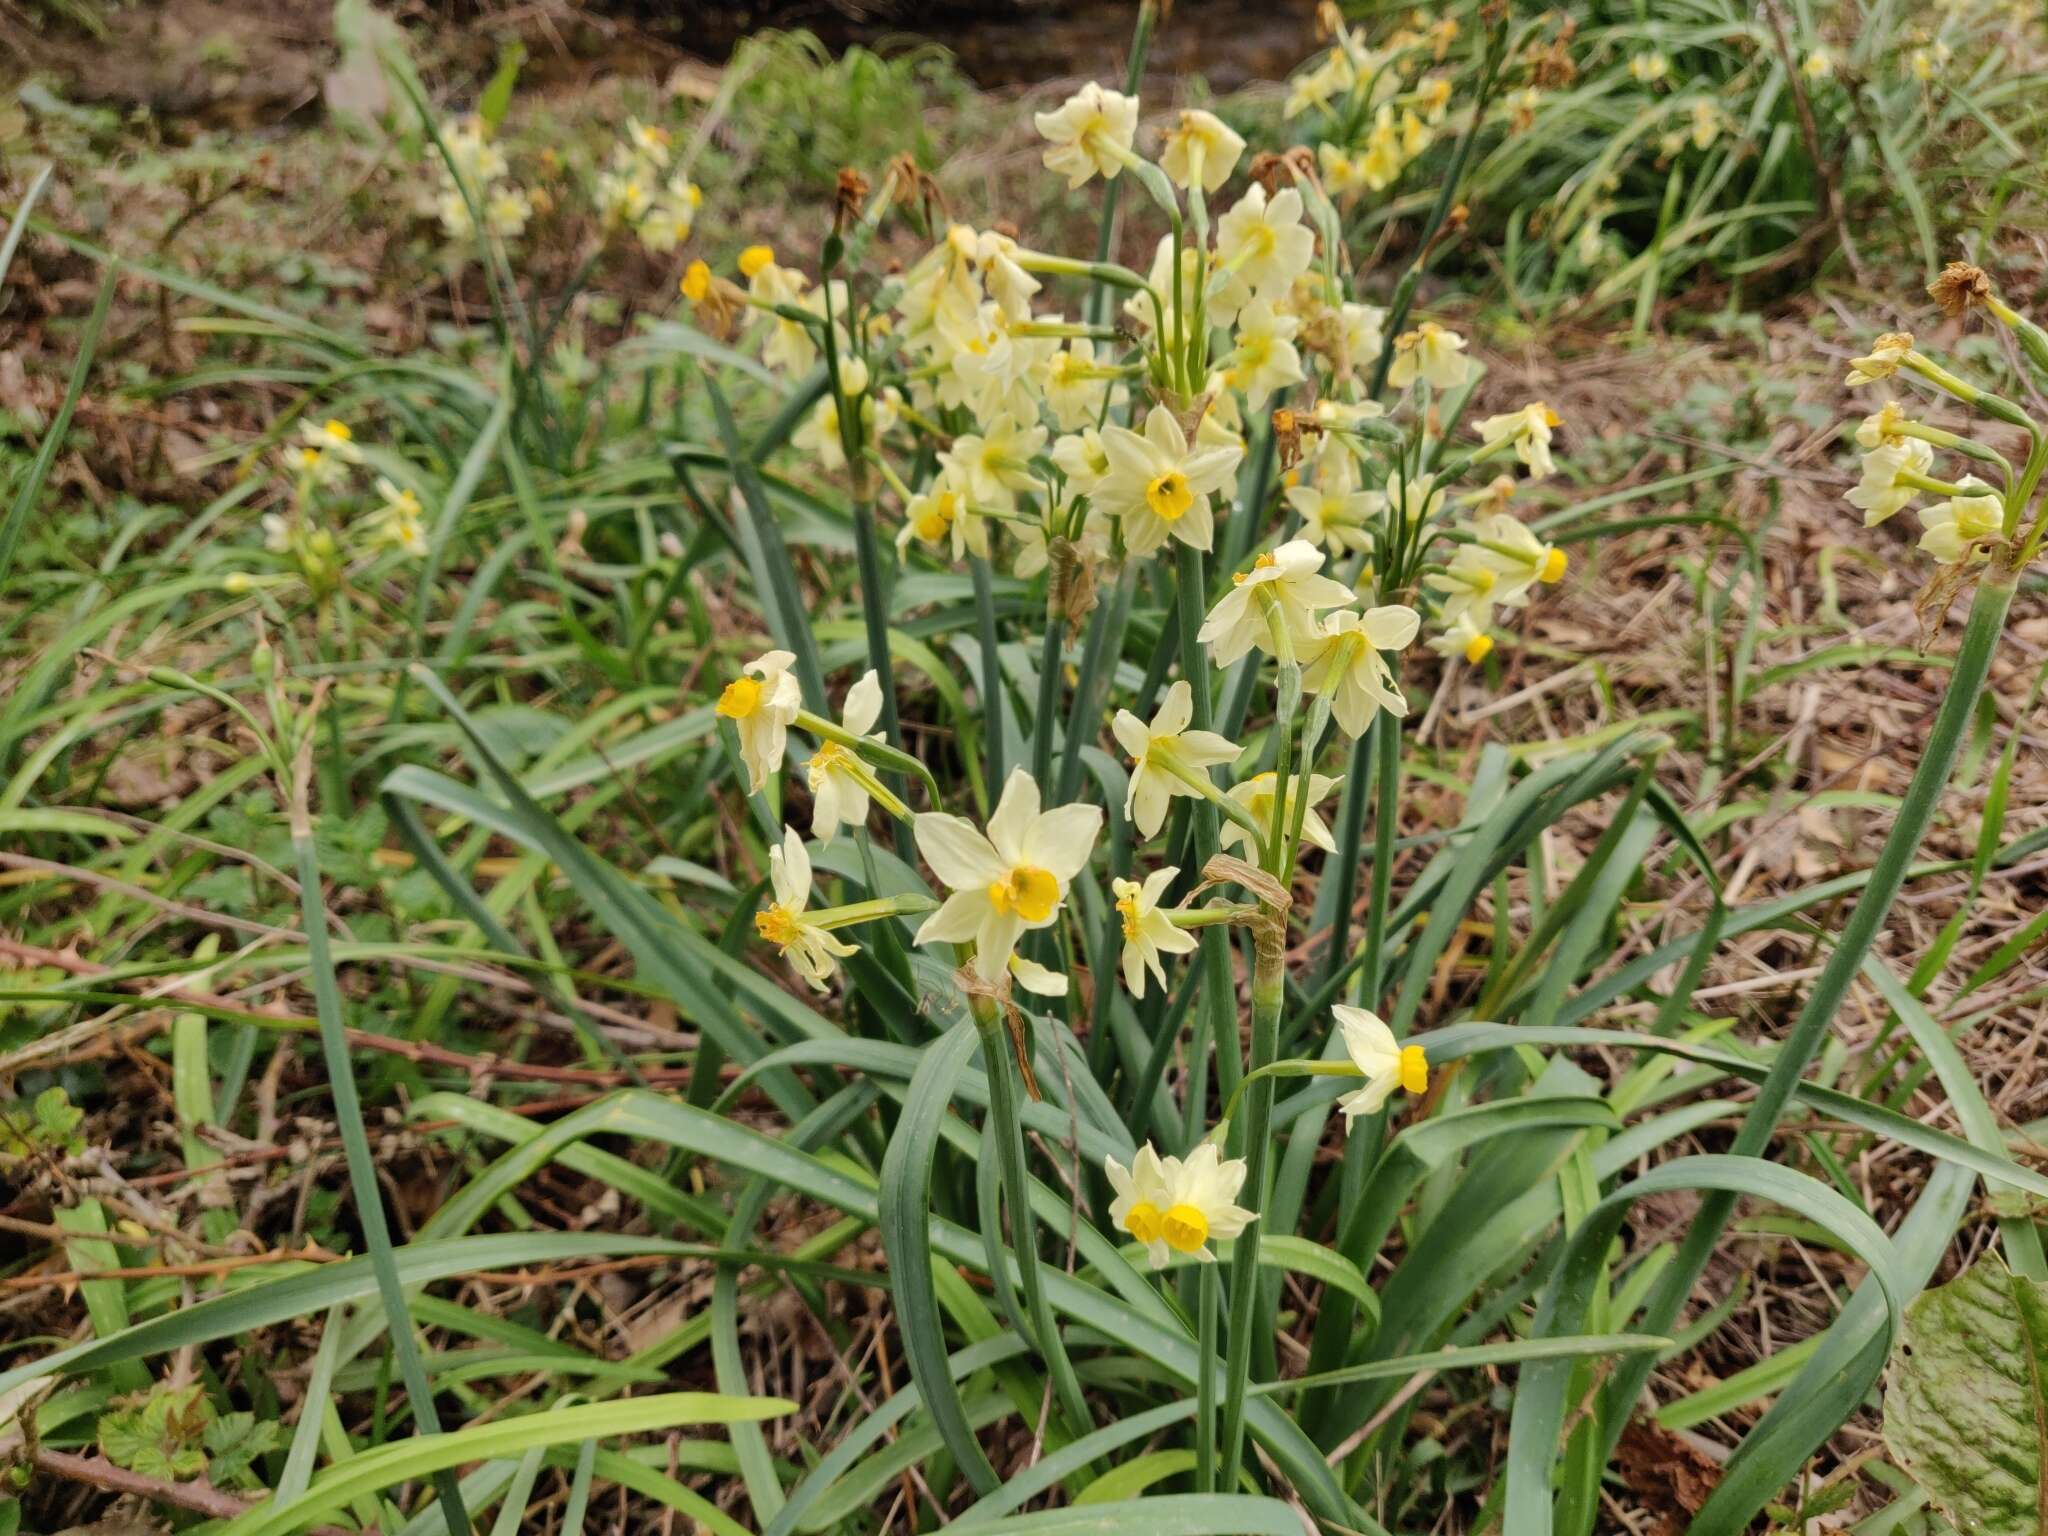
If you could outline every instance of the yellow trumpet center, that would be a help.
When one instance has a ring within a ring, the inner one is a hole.
[[[1568,557],[1563,550],[1554,547],[1547,552],[1538,578],[1545,583],[1555,583],[1562,578],[1568,567]]]
[[[1182,517],[1191,507],[1194,499],[1192,489],[1185,474],[1176,468],[1161,473],[1150,481],[1145,490],[1145,500],[1151,511],[1162,520],[1171,523]]]
[[[1170,1207],[1160,1219],[1160,1237],[1174,1250],[1183,1253],[1193,1253],[1199,1251],[1207,1241],[1209,1234],[1209,1223],[1203,1212],[1193,1205],[1183,1202]]]
[[[1123,1223],[1126,1230],[1141,1243],[1149,1244],[1160,1239],[1163,1217],[1157,1206],[1149,1201],[1142,1201],[1133,1205],[1124,1218]]]
[[[1428,1066],[1424,1048],[1418,1045],[1407,1045],[1401,1050],[1399,1069],[1401,1087],[1411,1095],[1419,1095],[1426,1091],[1428,1084]]]
[[[758,244],[746,248],[740,254],[737,264],[739,269],[744,276],[750,279],[775,261],[772,247],[764,244]]]
[[[1488,655],[1494,647],[1493,639],[1489,634],[1481,633],[1473,636],[1467,643],[1464,649],[1464,656],[1468,663],[1476,665]]]
[[[755,915],[755,924],[759,938],[785,949],[797,941],[799,930],[798,921],[786,907],[776,903]]]
[[[709,294],[711,283],[711,273],[707,263],[700,259],[691,261],[682,277],[680,287],[683,296],[694,303],[701,303]]]
[[[836,742],[823,743],[809,760],[808,769],[809,778],[813,788],[820,786],[829,775],[852,757],[847,748]]]
[[[1137,896],[1118,897],[1114,905],[1121,917],[1122,931],[1126,941],[1135,941],[1139,934],[1139,914]]]
[[[1046,870],[1035,866],[1021,865],[1013,868],[986,888],[989,898],[997,913],[1007,914],[1013,911],[1027,922],[1040,923],[1050,918],[1059,901],[1059,886],[1056,877]]]
[[[759,681],[749,676],[741,676],[728,684],[722,692],[716,707],[716,714],[734,720],[743,720],[753,715],[760,706],[762,687]]]
[[[914,529],[917,536],[928,543],[935,543],[945,536],[954,520],[954,497],[948,493],[935,498],[927,509],[915,522]]]

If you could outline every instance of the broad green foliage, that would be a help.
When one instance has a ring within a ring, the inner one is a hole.
[[[2035,1536],[2048,1522],[2048,1498],[2043,1479],[2048,1452],[2048,1282],[2014,1274],[1992,1253],[1945,1285],[1926,1291],[1912,1304],[1891,1370],[1884,1404],[1886,1445],[1960,1532],[1975,1536]]]

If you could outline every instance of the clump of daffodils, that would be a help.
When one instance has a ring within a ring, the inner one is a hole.
[[[1919,349],[1911,333],[1897,332],[1879,336],[1865,354],[1852,359],[1845,381],[1850,388],[1879,387],[1889,391],[1909,382],[1923,393],[1957,402],[1978,414],[2024,431],[2032,449],[2025,464],[2016,468],[1991,444],[1926,420],[1919,408],[1893,394],[1881,398],[1849,433],[1859,453],[1860,476],[1845,498],[1873,528],[1908,510],[1916,512],[1922,531],[1918,547],[1939,566],[1951,568],[1951,579],[1930,589],[1954,591],[1952,580],[1997,557],[2020,569],[2039,551],[2046,517],[2026,523],[2048,456],[2048,433],[2017,404],[1977,385]],[[1980,309],[2014,336],[2020,355],[2048,375],[2048,333],[2005,303],[1981,267],[1952,261],[1930,287],[1930,294],[1951,317]]]
[[[494,136],[492,125],[475,113],[442,122],[438,138],[445,153],[432,159],[433,180],[427,195],[429,207],[451,241],[467,241],[475,235],[480,224],[495,239],[511,242],[523,235],[536,210],[534,200],[510,174],[507,158]]]
[[[375,466],[353,428],[338,416],[318,420],[302,419],[276,459],[274,508],[260,518],[266,552],[280,559],[316,596],[325,597],[341,586],[351,569],[367,566],[389,551],[414,560],[426,556],[429,546],[427,512],[409,465],[379,452]]]
[[[701,190],[675,158],[668,129],[629,118],[594,186],[594,202],[608,227],[629,232],[650,255],[667,255],[690,239],[703,198]]]

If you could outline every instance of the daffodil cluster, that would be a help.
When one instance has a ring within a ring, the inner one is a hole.
[[[1845,382],[1850,387],[1892,387],[1906,380],[2025,433],[2030,449],[2026,463],[2017,468],[1993,445],[1925,420],[1913,406],[1887,395],[1851,431],[1860,456],[1860,476],[1845,498],[1872,528],[1907,510],[1915,511],[1922,529],[1918,547],[1940,566],[1963,570],[2001,556],[2018,568],[2031,561],[2042,540],[2044,519],[2022,526],[2048,459],[2048,433],[2018,405],[1970,381],[1920,350],[1910,332],[1880,335],[1867,353],[1852,360]],[[1951,262],[1930,287],[1931,296],[1952,316],[1980,308],[2012,334],[2021,356],[2048,375],[2048,334],[1999,298],[1986,272],[1968,263]],[[1949,468],[1943,458],[1970,460],[1972,469]]]
[[[668,129],[631,118],[613,148],[609,160],[594,182],[594,201],[608,227],[630,232],[648,253],[661,256],[674,251],[690,238],[703,199],[701,189],[688,175],[687,168],[676,163]]]
[[[476,234],[479,217],[490,236],[509,242],[523,235],[535,211],[534,200],[510,174],[507,158],[494,136],[492,126],[479,115],[471,114],[445,121],[438,130],[444,155],[433,158],[433,182],[428,195],[430,209],[451,241],[468,241]]]
[[[324,596],[339,587],[352,564],[364,564],[388,550],[416,560],[428,549],[426,514],[411,468],[393,455],[365,450],[352,427],[339,418],[300,421],[293,439],[277,455],[277,509],[263,514],[261,523],[266,551],[285,560],[316,595]]]
[[[1420,10],[1375,48],[1368,45],[1362,32],[1330,14],[1325,15],[1326,45],[1292,76],[1282,112],[1289,118],[1306,118],[1317,136],[1316,157],[1324,189],[1341,204],[1361,194],[1379,194],[1394,186],[1411,163],[1431,147],[1445,123],[1455,95],[1450,77],[1436,70],[1460,32],[1458,21],[1447,16],[1431,22]]]

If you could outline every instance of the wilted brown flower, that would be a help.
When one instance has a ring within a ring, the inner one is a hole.
[[[1928,287],[1928,291],[1947,316],[1955,319],[1974,305],[1986,301],[1993,293],[1992,281],[1980,267],[1961,261],[1951,261]]]
[[[835,232],[843,232],[846,226],[859,220],[870,189],[868,181],[860,172],[852,168],[843,168],[838,171],[834,219]]]

